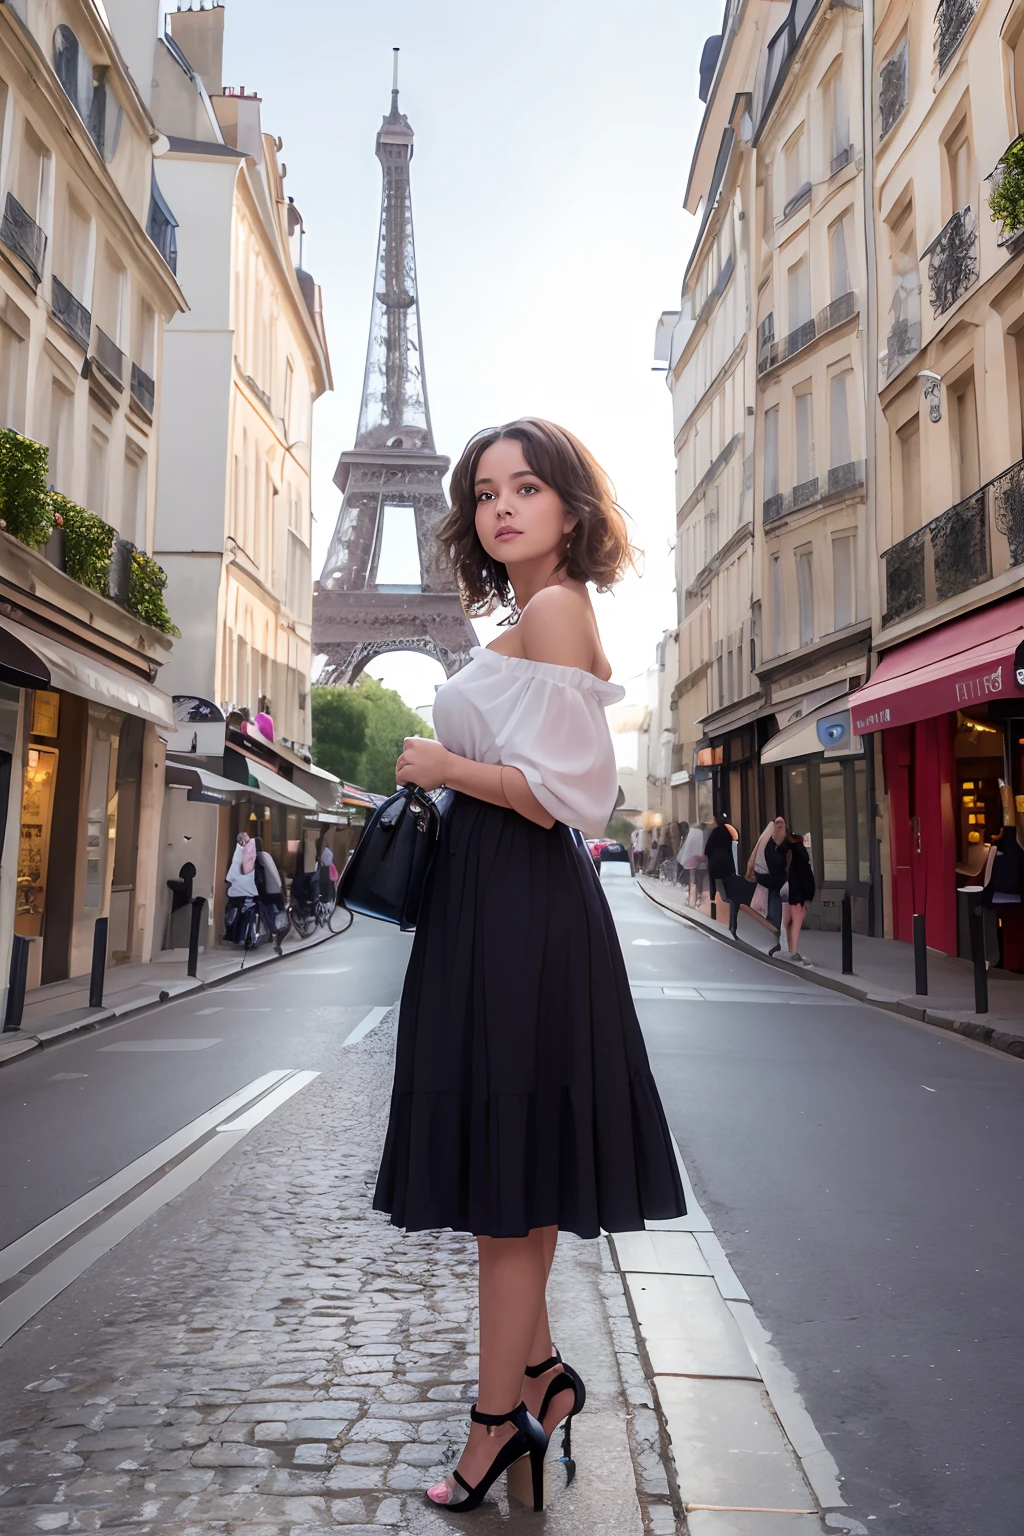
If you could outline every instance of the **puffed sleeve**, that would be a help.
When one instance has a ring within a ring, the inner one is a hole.
[[[617,774],[611,736],[602,704],[592,692],[535,675],[527,680],[516,706],[497,738],[501,764],[521,770],[537,800],[555,819],[590,835],[600,835],[612,813],[617,793]]]

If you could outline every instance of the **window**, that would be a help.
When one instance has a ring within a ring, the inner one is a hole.
[[[55,489],[66,494],[71,483],[73,452],[73,396],[58,379],[54,377],[51,387],[49,432],[48,436],[50,480]]]
[[[124,316],[127,287],[127,272],[118,260],[110,246],[104,245],[98,271],[93,315],[96,323],[117,346],[121,347],[124,334]]]
[[[777,656],[782,654],[784,649],[782,570],[781,556],[777,554],[771,557],[769,572],[769,586],[771,605],[771,615],[773,655]]]
[[[962,499],[977,490],[981,483],[979,435],[976,392],[973,371],[953,390],[953,408],[952,435],[954,458],[954,482],[958,499]]]
[[[1012,41],[1010,58],[1011,88],[1015,111],[1015,123],[1018,135],[1024,133],[1024,24],[1018,28],[1016,36]]]
[[[813,642],[814,636],[812,551],[810,545],[797,551],[795,556],[797,585],[799,636],[798,645],[802,647]]]
[[[285,367],[283,418],[286,435],[290,442],[292,438],[292,414],[294,387],[294,376],[295,372],[292,360],[288,358]]]
[[[784,149],[785,199],[787,207],[794,200],[806,184],[804,132],[802,128],[790,138]]]
[[[147,456],[140,452],[134,444],[129,444],[125,456],[122,503],[121,535],[143,549],[147,547]]]
[[[59,25],[55,31],[53,45],[54,70],[65,93],[84,123],[102,157],[109,162],[116,154],[124,115],[107,80],[107,66],[94,66],[73,31],[67,25]]]
[[[155,377],[156,365],[156,319],[154,310],[147,300],[140,295],[135,306],[135,324],[132,345],[132,360],[151,378]]]
[[[764,500],[769,501],[779,493],[779,405],[774,405],[765,412],[764,471]]]
[[[819,783],[822,833],[823,877],[826,882],[844,883],[847,876],[846,818],[842,762],[822,761],[819,766]]]
[[[903,522],[899,537],[903,537],[921,526],[921,477],[920,454],[920,418],[916,415],[898,430],[899,448],[899,459],[901,475],[900,500],[902,504]]]
[[[834,629],[839,630],[856,622],[856,579],[855,562],[856,534],[850,533],[834,537],[832,541],[834,614]]]
[[[795,424],[796,458],[795,484],[802,485],[814,478],[813,397],[809,389],[795,396]]]
[[[841,61],[829,81],[826,100],[827,104],[826,130],[829,135],[830,168],[835,173],[850,161],[850,117],[842,71]]]
[[[804,255],[788,269],[788,298],[789,302],[788,327],[790,332],[796,331],[811,318],[811,302],[808,258]]]
[[[848,231],[850,220],[848,214],[836,222],[832,227],[830,233],[831,280],[831,298],[836,299],[850,292],[852,288],[848,258]]]
[[[32,220],[41,225],[46,224],[46,209],[49,171],[51,158],[50,152],[30,126],[26,125],[17,156],[17,164],[14,180],[14,194],[18,202]]]
[[[25,415],[27,348],[23,337],[4,320],[0,324],[0,425],[13,428],[18,432],[24,431]]]
[[[66,202],[59,235],[58,268],[56,275],[80,302],[91,309],[91,294],[89,290],[89,266],[91,235],[91,220],[79,203],[70,194]]]
[[[88,462],[87,508],[101,517],[105,517],[107,508],[109,457],[109,438],[94,425],[90,432]]]
[[[970,142],[966,122],[962,122],[948,140],[946,146],[947,165],[951,203],[949,214],[962,210],[972,203]]]
[[[151,184],[151,198],[148,225],[148,234],[171,271],[177,273],[178,254],[176,233],[178,222],[161,192],[154,173]]]
[[[830,381],[829,402],[830,418],[830,466],[834,468],[850,463],[853,458],[851,443],[849,419],[849,387],[852,382],[852,370],[832,374]]]

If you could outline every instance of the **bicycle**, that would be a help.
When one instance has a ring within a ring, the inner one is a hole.
[[[333,935],[347,931],[353,921],[353,915],[338,899],[336,895],[332,898],[324,898],[319,892],[311,903],[297,903],[293,900],[288,910],[292,925],[301,939],[309,938],[317,928],[328,927]]]

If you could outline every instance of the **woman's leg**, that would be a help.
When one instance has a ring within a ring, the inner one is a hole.
[[[788,945],[790,953],[798,952],[800,934],[806,913],[806,905],[792,905],[787,908],[789,915],[789,940]]]
[[[503,1414],[511,1411],[522,1401],[523,1376],[537,1332],[544,1301],[547,1268],[545,1234],[558,1229],[535,1229],[524,1238],[497,1239],[478,1237],[479,1278],[480,1352],[478,1406],[482,1413]],[[481,1480],[504,1442],[517,1432],[514,1425],[506,1424],[493,1429],[489,1435],[486,1427],[474,1423],[458,1466],[459,1473],[472,1488]],[[444,1503],[455,1489],[447,1478],[428,1491],[435,1502]]]
[[[539,1319],[529,1356],[528,1364],[537,1365],[551,1358],[554,1353],[545,1297],[542,1302]],[[557,1365],[540,1377],[524,1377],[522,1385],[522,1398],[530,1411],[536,1415],[539,1411],[548,1386],[560,1369]],[[544,1424],[548,1434],[571,1409],[574,1397],[573,1393],[567,1390],[557,1394],[550,1403]],[[541,1228],[545,1265],[545,1277],[550,1274],[558,1236],[558,1227]]]

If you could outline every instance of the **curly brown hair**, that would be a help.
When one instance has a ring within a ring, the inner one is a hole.
[[[558,567],[574,580],[594,583],[598,591],[609,590],[637,560],[639,553],[630,542],[625,519],[607,475],[584,445],[568,430],[543,419],[526,417],[477,434],[468,442],[451,476],[451,510],[437,530],[446,563],[453,569],[469,615],[487,614],[497,605],[515,608],[514,594],[506,565],[492,559],[483,548],[476,530],[477,499],[474,487],[481,455],[494,443],[504,438],[518,440],[529,468],[561,498],[567,512],[578,517],[567,554]]]

